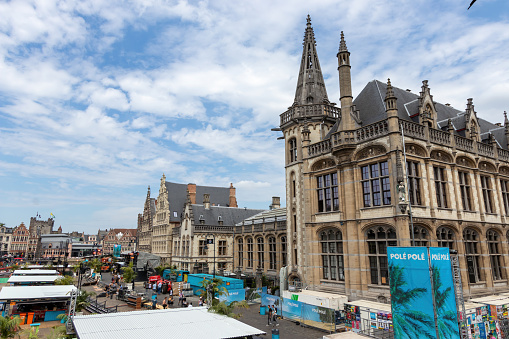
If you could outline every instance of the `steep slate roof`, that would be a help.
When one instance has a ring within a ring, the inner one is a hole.
[[[168,194],[168,198],[170,213],[170,221],[175,222],[181,222],[181,214],[187,199],[187,191],[188,185],[169,182],[165,182],[166,187]],[[203,194],[210,194],[210,200],[211,204],[225,206],[229,206],[229,199],[230,189],[226,187],[218,187],[200,186],[196,185],[196,204],[203,204]]]
[[[240,226],[244,222],[245,224],[260,223],[264,221],[267,222],[275,222],[277,217],[277,221],[285,221],[286,219],[286,208],[276,208],[278,209],[267,210],[249,217],[238,223],[235,225]]]
[[[251,209],[239,208],[234,208],[218,206],[211,206],[207,210],[203,205],[193,204],[191,207],[193,212],[194,220],[194,225],[199,225],[200,216],[203,216],[204,220],[204,225],[208,225],[215,226],[219,225],[218,221],[218,217],[221,216],[223,222],[223,226],[233,226],[238,223],[247,218],[264,211],[264,210]]]
[[[387,87],[386,83],[377,80],[373,80],[367,84],[355,99],[353,103],[360,112],[360,116],[363,126],[382,120],[386,118],[385,105],[384,101],[386,93]],[[394,93],[397,99],[398,116],[402,119],[417,122],[418,116],[412,117],[418,113],[418,103],[419,95],[393,86]],[[464,136],[465,120],[465,110],[461,111],[450,106],[435,102],[435,108],[437,112],[437,118],[438,124],[441,129],[446,130],[449,118],[458,134]],[[507,149],[507,141],[504,128],[491,123],[478,117],[481,137],[483,141],[487,140],[489,136],[488,132],[492,132],[500,147]],[[328,137],[338,130],[336,123],[326,137]]]
[[[150,209],[152,217],[154,217],[156,213],[156,199],[154,198],[150,198]]]

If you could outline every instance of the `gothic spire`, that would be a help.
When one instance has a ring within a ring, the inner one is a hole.
[[[343,31],[341,31],[340,44],[339,48],[339,52],[348,52],[348,51],[344,37],[344,35]]]
[[[509,127],[509,121],[507,116],[507,112],[505,110],[504,112],[504,125],[505,127]]]
[[[308,14],[303,44],[303,50],[298,80],[295,97],[294,104],[299,105],[308,104],[329,103],[322,73],[316,49],[316,42],[313,29],[311,25],[311,19]]]

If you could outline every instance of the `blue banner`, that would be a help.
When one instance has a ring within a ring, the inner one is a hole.
[[[219,296],[219,300],[220,302],[224,301],[228,304],[229,304],[234,301],[244,301],[245,299],[245,290],[243,289],[235,289],[233,290],[228,290],[228,295],[223,295]]]
[[[335,325],[334,310],[318,306],[302,303],[302,318],[301,322],[305,325],[329,331],[335,331]]]
[[[276,296],[264,293],[262,293],[261,298],[261,305],[264,306],[275,306],[277,309],[277,313],[278,315],[282,315],[282,307],[280,298]]]
[[[282,317],[297,321],[301,321],[302,315],[302,303],[298,301],[290,300],[292,299],[281,298],[282,302]]]
[[[437,319],[438,334],[440,339],[460,339],[459,333],[453,276],[449,252],[449,248],[433,247],[429,247],[430,258],[430,262],[432,269],[433,289]]]
[[[428,252],[427,247],[388,247],[387,249],[393,326],[395,339],[432,338],[436,338],[433,301]]]

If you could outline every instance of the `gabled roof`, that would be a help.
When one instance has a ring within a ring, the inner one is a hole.
[[[269,210],[264,211],[247,218],[240,222],[236,224],[237,226],[242,225],[242,222],[246,223],[245,224],[259,223],[265,221],[265,222],[284,221],[286,220],[286,208],[282,207],[284,208],[280,208]]]
[[[363,126],[380,121],[386,118],[385,103],[384,101],[387,89],[387,84],[377,80],[373,80],[367,84],[355,99],[353,103],[360,112],[360,117]],[[415,122],[418,121],[418,105],[419,95],[413,93],[393,86],[394,93],[397,99],[398,114],[399,118]],[[435,108],[437,112],[437,120],[441,129],[447,130],[447,121],[450,119],[454,127],[458,134],[464,136],[461,131],[465,128],[465,110],[459,110],[451,106],[435,102]],[[501,147],[506,148],[507,142],[504,129],[479,117],[480,133],[483,134],[491,131]],[[337,130],[333,128],[328,135],[333,133]],[[488,139],[486,134],[482,140]]]
[[[166,187],[168,194],[168,198],[170,213],[170,222],[180,222],[182,213],[187,199],[188,184],[182,184],[169,182],[165,182]],[[203,204],[203,194],[210,194],[210,200],[211,204],[223,206],[228,206],[229,204],[230,189],[227,187],[220,187],[200,186],[196,185],[196,204]]]
[[[191,207],[193,212],[194,220],[194,225],[199,225],[201,216],[203,215],[204,225],[210,225],[215,226],[219,225],[219,216],[223,222],[223,226],[233,226],[238,223],[247,218],[264,211],[264,210],[253,209],[239,208],[234,208],[218,206],[212,206],[208,209],[205,208],[204,205],[193,204]]]
[[[154,217],[156,213],[156,199],[154,198],[150,198],[150,208],[151,216]]]

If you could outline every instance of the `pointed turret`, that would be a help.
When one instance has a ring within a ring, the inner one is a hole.
[[[390,79],[388,79],[385,99],[387,116],[389,117],[389,116],[393,115],[397,116],[397,99],[394,93],[392,85],[390,81]]]
[[[325,103],[329,102],[320,65],[316,49],[316,42],[313,29],[311,25],[311,19],[309,15],[307,17],[307,26],[305,32],[303,46],[303,52],[294,102],[294,105],[314,104]]]
[[[347,113],[352,112],[352,104],[353,100],[352,91],[351,78],[350,53],[347,48],[343,31],[341,31],[339,50],[337,54],[338,62],[339,82],[341,107],[342,113],[340,125],[340,130],[351,130],[359,126],[352,115]]]

